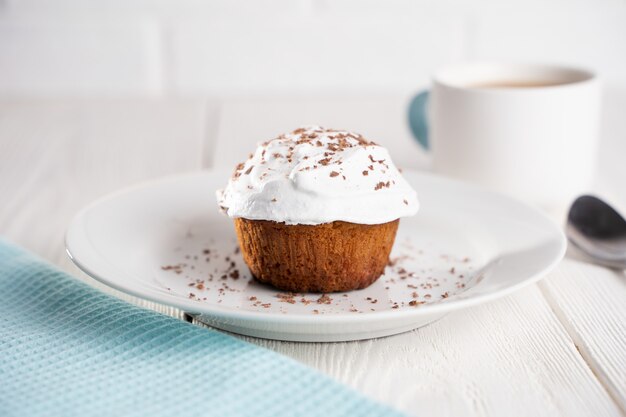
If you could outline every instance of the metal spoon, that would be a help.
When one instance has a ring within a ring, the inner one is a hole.
[[[566,233],[572,245],[582,251],[596,263],[616,269],[626,269],[626,221],[618,212],[605,202],[594,196],[585,195],[576,199],[570,208],[566,229]]]

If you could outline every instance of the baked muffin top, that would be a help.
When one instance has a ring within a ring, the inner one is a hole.
[[[225,189],[217,192],[218,205],[231,217],[241,217],[254,220],[269,220],[291,224],[305,224],[312,225],[337,221],[343,221],[361,224],[379,224],[416,214],[419,206],[416,193],[394,165],[386,149],[356,133],[342,130],[328,129],[316,126],[300,128],[271,140],[261,143],[245,162],[238,164]]]

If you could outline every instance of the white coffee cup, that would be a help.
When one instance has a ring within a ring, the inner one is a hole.
[[[598,78],[590,71],[560,66],[495,63],[472,63],[443,69],[435,75],[431,92],[419,93],[410,105],[409,118],[413,133],[421,144],[432,152],[432,168],[437,173],[479,183],[550,210],[559,210],[566,205],[578,194],[589,190],[593,177],[599,127],[600,91]]]

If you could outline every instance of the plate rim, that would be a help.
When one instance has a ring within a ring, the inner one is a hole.
[[[272,312],[240,310],[211,303],[190,300],[171,294],[155,292],[143,292],[139,289],[134,289],[132,285],[126,286],[118,284],[119,280],[111,280],[94,272],[76,257],[77,250],[71,243],[71,235],[76,232],[81,220],[93,207],[136,190],[169,182],[224,173],[227,179],[229,170],[223,169],[209,169],[198,171],[175,174],[139,182],[119,189],[103,196],[86,205],[75,214],[67,227],[64,238],[65,250],[72,263],[80,270],[93,279],[113,289],[138,298],[177,308],[189,313],[207,315],[223,318],[263,322],[269,321],[286,324],[336,323],[340,322],[345,324],[384,321],[390,318],[401,318],[420,317],[438,314],[443,314],[492,301],[506,296],[538,281],[554,269],[563,258],[567,249],[567,240],[564,233],[552,219],[538,209],[509,196],[488,189],[482,186],[422,171],[405,169],[404,174],[426,177],[432,180],[442,181],[469,189],[473,192],[485,193],[512,203],[532,213],[543,221],[558,236],[559,250],[552,260],[535,273],[516,283],[501,289],[466,298],[451,299],[422,305],[418,308],[376,311],[365,314],[338,313],[319,315],[289,314],[279,314]]]

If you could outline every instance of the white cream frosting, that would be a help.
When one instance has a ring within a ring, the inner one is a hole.
[[[416,193],[394,165],[386,149],[355,133],[312,126],[301,128],[260,144],[247,161],[238,165],[226,188],[217,192],[218,205],[231,217],[241,217],[254,220],[269,220],[291,224],[303,224],[312,225],[337,221],[343,221],[361,224],[380,224],[416,214],[419,207]]]

